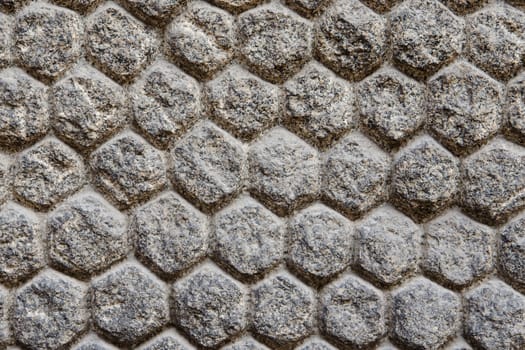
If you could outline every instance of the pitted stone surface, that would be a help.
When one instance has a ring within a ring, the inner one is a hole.
[[[135,344],[153,334],[167,324],[169,317],[168,292],[166,287],[143,271],[141,267],[128,263],[115,270],[110,271],[97,280],[92,282],[90,295],[93,321],[96,330],[117,344],[128,345]]]
[[[166,33],[167,50],[177,64],[189,73],[199,79],[209,79],[230,61],[232,57],[232,50],[234,43],[234,18],[225,11],[202,2],[197,1],[190,4],[187,10],[170,24]]]
[[[87,328],[87,323],[89,316],[87,305],[87,288],[77,281],[50,271],[48,271],[36,277],[16,292],[13,309],[12,327],[15,339],[28,349],[56,349],[65,347]]]
[[[49,128],[49,111],[47,91],[45,85],[35,80],[17,68],[9,68],[0,72],[0,147],[5,148],[19,148],[27,145],[37,140],[45,135]]]
[[[0,10],[7,12],[12,12],[24,6],[28,3],[28,0],[0,0]]]
[[[198,83],[174,66],[164,61],[159,61],[154,64],[145,72],[143,77],[133,86],[131,94],[132,102],[132,111],[135,123],[147,139],[159,148],[166,148],[173,139],[181,136],[186,129],[200,116],[201,109],[200,104],[201,95]]]
[[[280,113],[280,93],[277,87],[262,80],[238,66],[232,66],[214,80],[207,84],[207,100],[212,118],[220,125],[237,137],[246,140],[251,140],[261,132],[270,126],[274,124]]]
[[[312,340],[308,340],[302,345],[296,348],[298,350],[335,350],[336,348],[331,345],[325,341],[324,341],[320,339],[315,339],[315,338]]]
[[[12,42],[11,33],[13,25],[11,18],[4,14],[0,13],[0,68],[4,68],[10,63],[11,59],[11,48]]]
[[[238,26],[240,53],[242,59],[252,71],[270,82],[281,83],[297,72],[311,56],[311,39],[312,29],[310,23],[279,5],[265,6],[254,9],[242,14],[238,20]]]
[[[328,0],[286,0],[286,5],[298,13],[305,17],[313,17],[317,15],[329,2]]]
[[[345,78],[352,80],[360,80],[371,73],[381,65],[387,50],[386,19],[377,14],[356,0],[344,1],[340,0],[334,2],[325,12],[319,20],[316,30],[316,37],[315,54],[322,63]]]
[[[509,280],[524,291],[525,289],[525,217],[521,216],[515,219],[514,219],[501,229],[501,235],[499,263],[502,274]]]
[[[210,266],[204,266],[187,277],[173,284],[173,318],[176,324],[196,343],[207,348],[216,347],[238,333],[246,327],[247,320],[246,311],[247,293],[240,284],[222,272]]]
[[[487,0],[439,0],[444,4],[450,9],[454,12],[459,15],[463,15],[468,14],[474,12],[487,3]],[[459,350],[460,350],[461,346],[458,346],[457,350]],[[453,346],[451,349],[456,350]]]
[[[141,260],[154,271],[164,276],[174,276],[190,266],[205,256],[208,246],[209,231],[206,217],[175,193],[169,192],[148,203],[136,211],[133,220],[133,228],[135,236],[135,245],[136,253]]]
[[[158,24],[162,25],[174,15],[181,11],[181,10],[186,4],[187,0],[124,0],[124,6],[128,7],[137,17],[145,21],[154,25]]]
[[[384,13],[388,11],[394,7],[396,5],[402,1],[400,0],[362,0],[363,3],[369,7],[380,13]]]
[[[90,149],[98,145],[112,134],[126,121],[126,107],[127,103],[124,91],[121,87],[96,70],[88,66],[80,66],[72,74],[54,85],[50,93],[52,102],[53,126],[57,136],[73,146],[82,150]]]
[[[10,302],[9,297],[10,299],[9,291],[1,286],[0,289],[0,346],[4,346],[9,343],[11,336],[11,331],[9,327],[9,314]]]
[[[322,146],[328,146],[344,132],[354,127],[357,119],[355,114],[353,90],[349,84],[343,80],[338,78],[327,69],[316,63],[312,63],[285,84],[285,109],[286,125],[295,132],[315,145]]]
[[[11,182],[10,175],[10,169],[9,171],[11,161],[7,156],[0,154],[0,204],[1,204],[5,201],[8,194],[10,183]]]
[[[507,86],[506,101],[506,112],[508,120],[504,130],[509,138],[510,139],[524,146],[525,146],[525,74],[520,74],[517,78],[512,80]]]
[[[100,0],[50,0],[53,2],[61,6],[64,6],[83,13],[92,9],[102,1]]]
[[[140,347],[141,350],[184,350],[189,349],[181,344],[175,337],[167,335],[162,337],[162,335],[157,337],[153,341],[148,342],[146,346]]]
[[[242,339],[220,349],[225,350],[268,350],[269,348],[258,342],[252,338],[250,337],[246,337]]]

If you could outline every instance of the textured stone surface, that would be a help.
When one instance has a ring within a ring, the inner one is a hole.
[[[50,0],[54,3],[58,4],[58,5],[67,7],[77,11],[84,12],[85,12],[92,9],[102,1],[99,0]]]
[[[11,18],[4,14],[0,13],[0,68],[3,68],[9,64],[11,60],[11,47],[12,43],[11,33],[13,24]]]
[[[511,81],[507,86],[506,101],[506,112],[508,120],[504,130],[508,137],[512,140],[524,146],[525,146],[525,74],[521,74]]]
[[[266,350],[270,349],[268,348],[262,344],[250,337],[246,337],[244,338],[239,340],[234,343],[229,345],[222,348],[222,350]]]
[[[124,0],[124,6],[128,7],[137,17],[145,21],[154,25],[163,25],[170,17],[179,12],[186,4],[187,0]]]
[[[500,239],[500,250],[499,263],[502,274],[512,283],[524,291],[525,289],[525,218],[523,215],[515,219],[514,219],[502,228]]]

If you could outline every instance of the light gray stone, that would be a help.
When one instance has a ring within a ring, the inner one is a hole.
[[[258,342],[252,338],[250,337],[245,337],[233,343],[222,348],[220,349],[223,350],[269,350],[269,348]]]
[[[519,74],[516,78],[509,82],[507,87],[505,111],[508,119],[504,129],[507,137],[513,141],[525,146],[525,74]]]
[[[4,14],[0,13],[0,68],[4,68],[4,67],[8,66],[11,61],[12,37],[13,24],[11,18]],[[0,0],[0,8],[2,6]]]
[[[522,215],[507,223],[501,230],[500,240],[499,265],[501,273],[510,281],[522,290],[522,292],[525,291],[525,217]]]

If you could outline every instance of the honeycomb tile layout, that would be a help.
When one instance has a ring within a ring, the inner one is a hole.
[[[525,350],[525,0],[0,0],[0,350],[270,350]]]

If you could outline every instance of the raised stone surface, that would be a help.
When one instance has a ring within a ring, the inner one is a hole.
[[[330,2],[327,0],[286,0],[285,2],[287,6],[291,8],[303,16],[308,17],[313,17],[323,10],[326,4]]]
[[[296,348],[298,350],[334,350],[337,349],[325,341],[321,340],[322,339],[313,338],[313,339],[305,341],[302,345]]]
[[[222,348],[220,349],[225,350],[268,350],[269,348],[258,342],[252,338],[250,337],[245,337],[233,343]]]
[[[468,14],[474,12],[483,6],[489,1],[486,0],[439,0],[458,15],[463,15]],[[454,347],[450,349],[455,349]]]
[[[522,215],[511,221],[502,228],[500,238],[500,246],[499,265],[501,273],[511,282],[521,289],[523,293],[525,290],[525,217]]]
[[[59,5],[68,7],[72,9],[77,11],[84,12],[88,11],[92,9],[102,1],[100,0],[50,0],[53,2]]]
[[[4,155],[0,154],[0,204],[5,201],[9,193],[9,188],[11,180],[10,173],[10,169],[9,171],[11,161],[10,158]]]
[[[505,111],[508,119],[504,129],[505,132],[510,139],[524,146],[525,146],[525,74],[521,74],[511,81],[509,83],[507,87]]]
[[[11,61],[11,53],[12,37],[11,39],[12,25],[13,27],[12,21],[7,15],[0,13],[0,68],[3,68],[8,65]],[[1,7],[1,1],[0,4]]]
[[[186,4],[187,0],[124,0],[124,5],[130,9],[137,17],[145,21],[154,25],[162,25],[172,17],[175,14],[181,11],[181,10]]]

